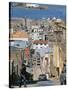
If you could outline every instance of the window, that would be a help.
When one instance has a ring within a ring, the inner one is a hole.
[[[40,58],[37,59],[40,60]]]
[[[43,44],[46,45],[46,43]]]
[[[36,65],[36,63],[32,64],[35,65]]]
[[[42,45],[42,43],[39,44]]]
[[[45,60],[48,60],[47,56],[46,58],[45,56]]]
[[[42,48],[41,46],[40,48]]]
[[[32,31],[33,32],[34,32],[33,28]]]
[[[41,64],[36,64],[39,65]]]
[[[45,35],[45,40],[47,40],[47,35]]]
[[[40,63],[40,61],[37,61],[37,63]]]
[[[32,61],[37,61],[35,59]]]
[[[35,44],[38,45],[38,43]]]

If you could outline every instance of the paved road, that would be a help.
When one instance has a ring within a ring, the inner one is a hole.
[[[47,81],[39,81],[37,84],[37,86],[51,86],[56,85],[60,85],[60,84],[59,80],[54,81],[56,80],[49,80]]]
[[[59,80],[49,80],[45,81],[38,81],[37,83],[33,84],[28,84],[27,87],[34,87],[45,86],[49,86],[60,85],[60,84]],[[14,88],[18,88],[17,87],[19,88],[19,86],[14,86]],[[25,87],[23,86],[22,84],[21,88]]]
[[[60,85],[60,84],[59,80],[50,80],[46,81],[40,81],[35,84],[31,85],[27,85],[27,87],[32,87],[45,86],[49,86]]]

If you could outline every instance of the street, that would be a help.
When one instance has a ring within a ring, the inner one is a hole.
[[[46,81],[39,81],[35,84],[29,85],[26,86],[29,87],[33,87],[46,86],[51,86],[56,85],[60,85],[60,84],[59,80],[48,80]]]
[[[56,85],[60,85],[60,84],[59,80],[49,80],[47,81],[41,81],[37,83],[37,86],[49,86]]]
[[[63,9],[60,5],[59,7],[54,5],[48,5],[47,4],[48,8],[47,10],[40,10],[42,6],[46,6],[47,5],[38,4],[40,6],[36,10],[37,4],[28,3],[20,3],[20,4],[16,2],[12,2],[10,6],[11,10],[11,17],[10,22],[9,35],[10,33],[9,42],[9,48],[10,52],[11,52],[9,56],[10,56],[9,61],[9,87],[14,87],[12,88],[19,87],[32,87],[47,86],[64,85],[66,84],[66,28],[65,12],[65,6],[63,6]],[[58,11],[61,9],[62,13]],[[36,13],[36,15],[33,14]],[[30,9],[25,9],[28,8]],[[20,17],[19,15],[20,13]],[[58,12],[55,12],[56,11]],[[54,13],[51,13],[52,12]]]
[[[45,86],[49,86],[60,85],[60,81],[58,80],[47,80],[45,81],[38,81],[37,83],[33,84],[28,84],[25,86],[30,87],[34,87]],[[13,88],[19,88],[19,86],[13,86]],[[24,85],[20,86],[23,87],[24,87]]]

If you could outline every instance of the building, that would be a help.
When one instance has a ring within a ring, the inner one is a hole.
[[[15,69],[14,70],[16,69],[15,65],[19,66],[18,67],[18,74],[20,74],[20,71],[22,63],[26,63],[25,64],[27,63],[28,65],[28,59],[27,61],[28,55],[30,58],[29,52],[30,51],[25,49],[27,49],[27,46],[29,50],[30,43],[29,42],[29,34],[28,36],[27,32],[21,31],[17,31],[15,32],[11,32],[10,37],[10,43],[9,41],[10,45],[10,63],[12,64],[13,61],[14,63],[14,64]],[[10,67],[11,69],[13,68],[11,67]],[[28,51],[28,53],[26,52]],[[26,58],[25,59],[25,57],[26,57]]]
[[[48,47],[48,41],[46,40],[47,41],[43,40],[34,40],[32,46],[33,49],[39,49],[45,47],[45,48]]]
[[[23,59],[22,58],[22,53],[21,55],[22,52],[19,48],[11,46],[9,47],[10,49],[10,56],[9,54],[10,58],[9,56],[10,68],[10,74],[11,76],[12,72],[14,72],[18,75],[20,75],[20,71]]]
[[[17,32],[10,33],[10,40],[17,40],[28,41],[29,40],[29,36],[28,36],[27,32],[23,31],[15,31]]]
[[[55,69],[56,67],[57,73],[58,76],[61,74],[63,66],[63,55],[62,48],[57,45],[54,45],[53,60],[53,62]]]
[[[33,65],[33,69],[34,79],[38,79],[40,74],[50,74],[50,55],[53,51],[52,50],[48,45],[47,47],[37,48],[35,49],[35,53],[34,53],[32,61]]]
[[[47,36],[47,32],[46,28],[44,28],[40,25],[33,25],[31,29],[32,30],[30,35],[32,38],[32,40],[47,40],[48,39]]]
[[[30,61],[30,51],[29,47],[26,47],[24,50],[24,59],[26,62],[26,64],[27,66]]]
[[[42,61],[42,66],[41,64],[42,72],[43,74],[47,74],[50,75],[50,53],[48,53],[44,55]]]
[[[41,63],[41,58],[39,53],[38,52],[34,54],[32,58],[32,67],[33,71],[32,69],[33,73],[32,71],[33,75],[33,80],[38,80],[39,76],[41,73],[41,67],[40,69]]]
[[[32,20],[28,18],[24,17],[25,18],[19,18],[13,17],[15,18],[11,18],[10,22],[11,20],[10,25],[10,27],[13,28],[14,31],[20,30],[24,31],[28,31],[26,32],[30,31],[31,26],[32,22]]]
[[[39,40],[43,39],[43,29],[41,29],[39,25],[35,25],[31,27],[31,31],[32,30],[30,35],[32,38],[32,40]]]
[[[65,50],[66,46],[65,47],[66,43],[65,45],[66,39],[65,40],[66,34],[66,32],[65,34],[66,30],[64,23],[61,19],[56,19],[54,20],[53,20],[50,22],[49,23],[50,28],[49,29],[48,38],[49,42],[49,46],[53,48],[53,52],[51,56],[50,55],[51,60],[50,58],[51,63],[50,61],[51,65],[52,63],[51,71],[52,75],[58,78],[61,73],[63,68],[63,63],[66,61],[63,61],[67,59],[63,57],[67,56],[66,55],[66,48]],[[64,49],[63,50],[63,48],[64,48]],[[64,52],[65,52],[65,53],[64,54]]]

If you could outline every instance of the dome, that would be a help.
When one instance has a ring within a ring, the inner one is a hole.
[[[56,17],[53,17],[52,20],[56,20]]]
[[[57,24],[58,23],[61,23],[63,21],[60,19],[56,19]]]
[[[48,22],[50,19],[51,18],[47,18]]]

